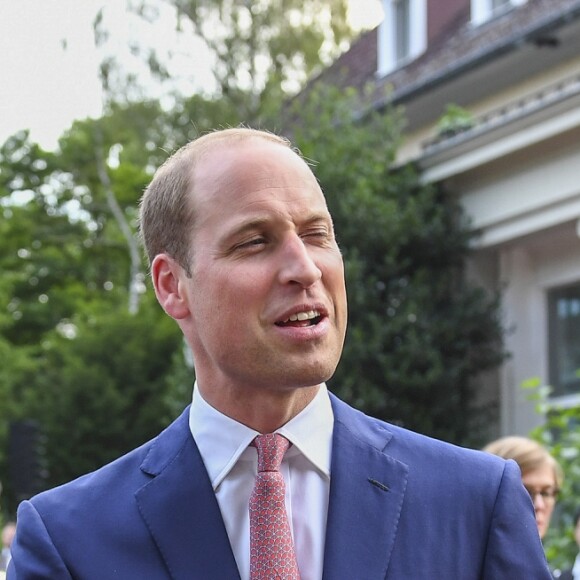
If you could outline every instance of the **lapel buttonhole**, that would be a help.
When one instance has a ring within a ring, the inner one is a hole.
[[[383,491],[387,492],[389,491],[389,487],[380,482],[373,478],[368,478],[368,481],[373,485],[377,487]]]

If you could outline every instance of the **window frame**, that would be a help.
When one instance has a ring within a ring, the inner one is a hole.
[[[494,8],[494,0],[471,0],[471,22],[473,26],[478,26],[511,9],[525,4],[528,0],[507,0],[501,5]]]
[[[425,51],[427,47],[427,0],[383,0],[384,18],[378,29],[378,63],[377,76],[383,76],[409,63]],[[408,40],[408,53],[403,56],[398,55],[401,37],[397,30],[396,11],[397,5],[402,1],[408,1],[408,16],[409,26],[406,31],[406,36]]]
[[[573,386],[569,387],[570,381],[561,382],[565,370],[561,361],[570,353],[566,352],[570,347],[563,343],[562,338],[567,329],[562,326],[562,318],[558,312],[563,306],[558,303],[562,300],[574,300],[575,305],[567,307],[578,310],[573,315],[577,318],[576,322],[579,326],[578,343],[580,349],[580,280],[573,283],[554,287],[549,289],[546,294],[548,331],[547,359],[548,365],[548,382],[552,390],[550,398],[575,398],[580,397],[580,353],[577,362],[577,369],[573,371],[576,376],[571,382]]]

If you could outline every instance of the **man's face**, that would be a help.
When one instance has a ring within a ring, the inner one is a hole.
[[[331,377],[339,360],[346,329],[347,311],[343,261],[335,239],[332,222],[320,187],[306,164],[289,149],[275,143],[255,139],[213,150],[198,164],[193,179],[195,192],[193,202],[196,223],[192,237],[191,278],[182,278],[191,316],[181,322],[181,327],[193,351],[198,381],[212,389],[222,386],[246,389],[288,389],[316,385]]]

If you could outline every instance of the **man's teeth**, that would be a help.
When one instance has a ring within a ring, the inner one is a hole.
[[[311,320],[319,316],[320,316],[319,312],[315,310],[311,310],[306,312],[300,312],[296,314],[291,315],[285,322],[293,322],[300,321]]]

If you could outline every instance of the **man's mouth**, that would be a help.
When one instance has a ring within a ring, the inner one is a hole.
[[[277,322],[276,325],[282,327],[304,327],[316,325],[321,319],[321,314],[316,310],[308,310],[310,311],[299,312],[290,316],[290,317],[283,321]]]

